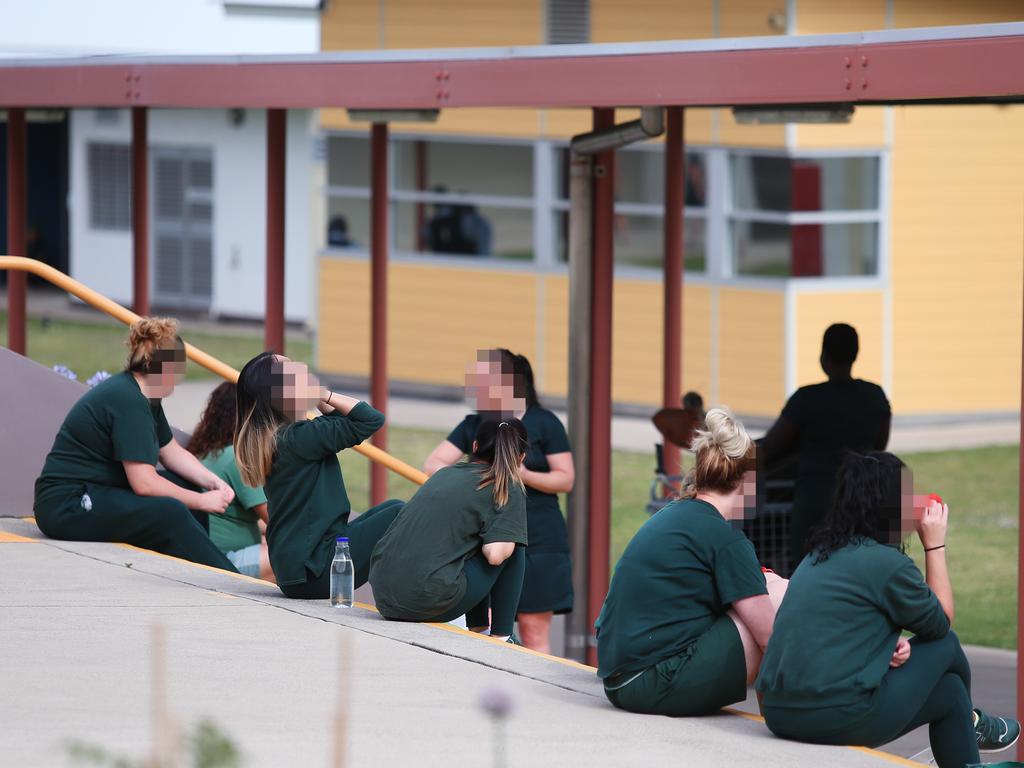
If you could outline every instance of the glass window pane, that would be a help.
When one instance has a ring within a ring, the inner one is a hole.
[[[741,210],[800,211],[877,209],[879,203],[879,159],[875,157],[797,158],[779,156],[733,155],[731,159],[733,206]]]
[[[620,151],[617,156],[615,184],[615,198],[617,202],[657,204],[662,204],[664,199],[664,152],[661,148],[657,151]],[[699,153],[688,153],[686,159],[685,178],[686,182],[685,203],[688,207],[704,207],[706,203],[706,189],[705,156]],[[569,166],[570,151],[565,147],[556,150],[554,180],[556,197],[563,200],[568,198]]]
[[[482,256],[530,261],[533,257],[533,219],[531,210],[463,205],[434,205],[411,203],[397,203],[395,207],[395,248],[401,252],[419,252],[446,255]]]
[[[732,222],[732,248],[733,270],[736,275],[781,277],[820,276],[861,276],[877,274],[878,254],[878,225],[873,223],[789,225],[755,222]]]
[[[327,138],[328,186],[368,187],[370,183],[370,165],[369,140],[365,138],[331,136]]]
[[[356,248],[368,251],[370,244],[370,206],[368,200],[348,198],[330,197],[328,203],[327,231],[325,241],[328,248]]]
[[[526,197],[533,196],[533,148],[529,145],[503,145],[499,144],[400,140],[395,142],[395,182],[398,189],[412,191],[445,191],[460,193]]]
[[[615,263],[619,265],[663,269],[663,223],[660,216],[616,216],[615,235]],[[706,272],[706,220],[702,217],[686,217],[684,229],[685,271],[696,273]],[[555,230],[557,239],[556,254],[559,261],[564,262],[568,261],[568,214],[563,211],[555,214]]]

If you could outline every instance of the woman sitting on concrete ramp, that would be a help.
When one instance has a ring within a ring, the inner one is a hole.
[[[525,571],[524,547],[527,543],[526,493],[519,469],[529,445],[526,429],[518,419],[510,418],[504,421],[484,421],[477,429],[468,461],[445,467],[435,472],[410,500],[374,550],[369,574],[378,611],[386,618],[395,620],[447,622],[465,614],[468,628],[507,640],[512,634]]]
[[[746,698],[746,686],[755,679],[786,582],[774,574],[764,575],[752,544],[732,521],[753,513],[755,446],[743,426],[726,408],[714,408],[706,414],[706,430],[698,430],[693,443],[697,461],[683,499],[666,506],[644,523],[624,551],[613,576],[605,603],[597,621],[598,675],[603,679],[606,695],[613,705],[633,712],[683,716],[706,715]]]
[[[185,351],[175,319],[141,318],[131,326],[128,344],[130,350],[126,369],[86,392],[72,407],[59,430],[35,487],[34,511],[41,531],[51,538],[67,540],[123,542],[234,572],[234,567],[210,540],[205,529],[206,513],[221,514],[234,498],[233,490],[174,440],[160,401],[171,394],[185,369]],[[157,472],[158,461],[171,472]]]
[[[875,452],[849,455],[841,466],[834,501],[822,524],[810,537],[810,551],[795,572],[778,616],[757,683],[768,727],[780,737],[815,743],[877,747],[927,723],[933,755],[940,768],[959,768],[979,762],[979,751],[1005,750],[1017,740],[1021,728],[1015,720],[993,717],[971,707],[969,663],[951,626],[955,603],[944,556],[948,508],[935,498],[914,500],[912,476],[901,460],[889,453]],[[925,578],[904,551],[900,541],[915,528],[925,550]],[[915,636],[909,641],[900,635],[906,630]]]
[[[232,443],[236,419],[236,385],[229,382],[223,382],[213,390],[186,447],[206,467],[231,487],[236,496],[223,514],[210,518],[210,538],[242,574],[274,582],[274,575],[270,565],[267,545],[263,535],[268,518],[266,497],[262,488],[249,486],[243,482],[236,461]]]
[[[241,371],[237,387],[237,424],[234,437],[235,456],[243,481],[253,487],[262,486],[267,497],[269,518],[267,537],[271,565],[282,593],[293,599],[327,599],[330,591],[330,568],[337,536],[349,536],[356,588],[366,582],[371,551],[402,507],[402,502],[393,499],[366,511],[350,522],[351,509],[337,455],[342,450],[359,444],[383,426],[385,416],[365,402],[324,389],[304,364],[266,351],[249,361]],[[316,407],[323,416],[307,420],[307,413]]]

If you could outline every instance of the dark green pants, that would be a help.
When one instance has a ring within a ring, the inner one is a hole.
[[[52,539],[79,541],[121,542],[233,572],[238,571],[212,542],[199,519],[182,502],[166,497],[146,497],[137,495],[128,489],[88,484],[69,486],[66,495],[49,495],[35,504],[36,521],[41,531]],[[189,489],[195,488],[171,472],[160,472],[167,479]]]
[[[635,678],[629,673],[604,680],[606,696],[613,705],[631,712],[672,716],[696,716],[713,714],[725,706],[744,700],[746,696],[746,665],[742,642],[735,624],[728,615],[722,615],[696,640],[685,647],[681,653],[650,667]]]
[[[939,768],[958,768],[980,762],[973,722],[970,692],[971,678],[969,663],[955,634],[950,631],[943,639],[925,642],[913,639],[910,659],[901,667],[887,672],[867,714],[850,721],[844,712],[829,708],[791,709],[765,706],[765,715],[768,726],[777,736],[815,743],[879,747],[922,725],[928,724],[930,742],[934,758]]]
[[[463,571],[467,581],[467,590],[461,601],[449,611],[434,620],[440,622],[451,621],[465,614],[468,627],[483,627],[490,626],[492,635],[507,636],[512,634],[517,610],[519,604],[526,566],[525,547],[516,546],[511,556],[497,566],[489,564],[481,552],[464,562]]]
[[[354,583],[356,588],[362,586],[368,579],[370,560],[374,548],[405,504],[402,500],[391,499],[364,512],[347,525],[346,530],[339,534],[347,536],[354,567]],[[295,599],[327,599],[330,595],[330,567],[334,554],[333,548],[319,575],[307,572],[310,578],[304,583],[280,586],[282,593],[287,597]]]

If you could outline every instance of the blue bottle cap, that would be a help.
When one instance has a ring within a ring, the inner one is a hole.
[[[335,542],[343,542],[347,543],[350,539],[347,537],[337,537]]]

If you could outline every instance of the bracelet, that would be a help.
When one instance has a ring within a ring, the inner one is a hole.
[[[945,548],[945,544],[930,548],[925,548],[924,551],[927,552],[933,551]]]
[[[327,400],[327,404],[333,407],[333,405],[331,401],[332,395],[333,397],[333,392],[329,390],[329,392]]]

